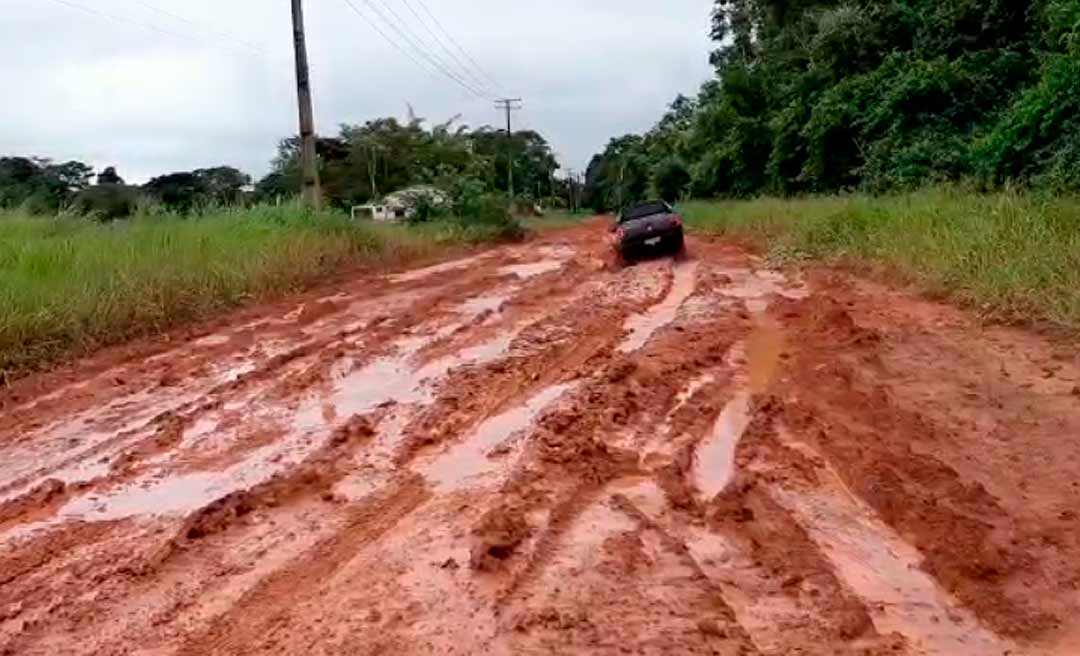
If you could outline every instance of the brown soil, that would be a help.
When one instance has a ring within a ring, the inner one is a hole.
[[[112,349],[58,371],[16,382],[0,399],[0,654],[737,654],[1068,655],[1080,653],[1080,372],[1076,349],[1016,330],[985,327],[960,311],[830,270],[774,272],[736,245],[691,239],[688,258],[612,268],[600,221],[428,269],[356,280],[159,339]]]

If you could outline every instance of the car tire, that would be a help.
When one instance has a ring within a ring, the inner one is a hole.
[[[684,234],[679,234],[672,242],[672,252],[675,256],[680,258],[684,257],[686,253],[685,236]]]

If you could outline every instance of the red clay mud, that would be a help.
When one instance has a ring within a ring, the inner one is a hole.
[[[389,276],[366,275],[280,303],[244,311],[205,326],[107,351],[62,369],[16,383],[0,400],[0,654],[612,654],[1066,656],[1080,651],[1080,402],[1080,367],[1075,348],[1009,329],[988,328],[960,311],[830,270],[773,271],[736,245],[691,238],[688,257],[612,268],[599,221],[459,260]]]

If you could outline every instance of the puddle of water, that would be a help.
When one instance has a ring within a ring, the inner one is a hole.
[[[732,279],[732,283],[719,290],[722,295],[743,300],[750,312],[757,314],[763,313],[767,309],[769,296],[776,295],[792,299],[801,299],[809,297],[809,291],[801,287],[790,287],[786,285],[787,280],[783,274],[767,270],[750,271],[743,269],[735,269],[720,272],[727,275]]]
[[[264,482],[277,474],[297,465],[325,443],[325,436],[316,436],[306,432],[292,432],[282,441],[254,449],[246,459],[220,471],[204,471],[174,476],[165,476],[162,472],[169,462],[170,454],[164,454],[148,462],[156,467],[157,474],[148,474],[133,482],[100,494],[93,494],[73,499],[59,511],[52,522],[57,523],[73,519],[99,521],[120,519],[137,516],[147,516],[189,513],[237,490],[247,489]]]
[[[765,392],[776,375],[785,343],[785,337],[782,327],[774,320],[769,317],[760,316],[745,346],[745,353],[748,365],[748,375],[750,390],[753,394],[759,394]]]
[[[565,264],[565,261],[553,259],[532,263],[504,266],[499,269],[500,275],[515,275],[520,279],[527,279],[562,269]]]
[[[477,297],[470,299],[459,306],[458,311],[471,316],[478,316],[483,313],[488,312],[498,312],[511,296],[510,292],[503,294]]]
[[[234,491],[251,487],[300,462],[325,443],[338,419],[371,412],[384,403],[392,401],[407,405],[428,402],[432,399],[432,383],[458,365],[487,362],[508,351],[515,334],[504,334],[484,343],[417,368],[412,361],[416,353],[434,341],[457,330],[463,324],[457,323],[425,335],[399,339],[397,353],[340,376],[329,396],[311,398],[303,402],[292,418],[292,427],[284,440],[256,450],[245,460],[219,472],[200,472],[168,478],[148,475],[135,482],[102,495],[81,497],[70,501],[55,518],[56,522],[83,517],[98,520],[116,519],[134,516],[190,512]],[[215,431],[217,421],[208,417],[196,423],[185,437],[185,444],[191,445]],[[399,416],[399,423],[384,427],[378,439],[387,453],[391,453],[402,432],[404,418]],[[166,466],[164,459],[155,464]],[[115,434],[110,432],[102,440]],[[87,468],[86,475],[94,473]]]
[[[544,246],[539,248],[535,252],[539,253],[545,257],[552,259],[566,260],[575,256],[577,252],[573,247],[565,245],[554,245],[550,246]]]
[[[619,352],[630,353],[638,350],[644,346],[657,330],[673,322],[680,308],[694,291],[696,279],[697,262],[678,264],[673,268],[673,280],[671,288],[665,299],[644,313],[630,317],[624,327],[631,332],[618,347]]]
[[[776,374],[784,347],[784,335],[781,326],[770,318],[760,315],[757,319],[757,324],[745,344],[736,344],[728,355],[728,361],[740,359],[740,355],[745,356],[746,370],[735,380],[743,379],[748,386],[737,393],[726,405],[715,423],[711,433],[698,448],[695,454],[694,475],[702,501],[709,501],[725,489],[733,479],[736,450],[752,419],[752,400],[754,395],[766,391]]]
[[[348,292],[340,292],[336,294],[323,297],[316,300],[316,304],[334,303],[338,303],[350,300],[351,296]]]
[[[515,435],[530,426],[537,416],[574,386],[574,382],[548,387],[528,400],[522,405],[489,419],[481,424],[462,442],[440,456],[423,468],[424,475],[438,488],[443,491],[459,489],[472,480],[494,471],[500,466],[488,458],[489,451],[509,440]]]
[[[711,373],[705,373],[691,381],[689,385],[676,396],[676,403],[671,412],[671,415],[683,408],[693,397],[700,389],[707,385],[715,382],[715,376]]]
[[[514,333],[507,333],[479,345],[468,348],[417,368],[412,363],[415,354],[434,340],[430,337],[410,338],[403,341],[397,353],[377,360],[366,366],[347,374],[335,384],[335,391],[325,399],[310,399],[298,413],[294,429],[311,430],[325,424],[322,407],[326,402],[334,407],[337,416],[348,418],[354,415],[370,413],[381,405],[392,401],[400,404],[423,403],[432,401],[432,383],[447,374],[451,369],[468,364],[482,364],[493,361],[507,352],[514,337]]]
[[[168,399],[169,403],[157,403],[155,396],[141,392],[120,399],[40,431],[35,431],[35,438],[26,442],[28,446],[9,449],[0,463],[0,485],[7,487],[19,480],[30,477],[34,479],[27,485],[6,489],[0,496],[0,502],[19,496],[49,478],[61,478],[69,483],[85,482],[97,477],[98,465],[107,461],[153,430],[147,424],[157,415],[195,400],[196,394],[184,394]],[[101,424],[110,425],[109,416],[126,411],[128,419],[124,422],[109,428],[101,428]],[[140,409],[124,410],[126,404]]]
[[[220,346],[229,343],[231,336],[226,334],[218,334],[204,337],[193,342],[193,346],[198,347],[209,347]]]
[[[676,414],[685,407],[702,388],[717,381],[713,373],[706,372],[694,379],[676,396],[675,404],[666,416],[658,431],[648,439],[646,445],[640,449],[640,461],[642,465],[651,468],[656,465],[666,465],[675,451],[675,443],[672,438],[673,426],[672,421]]]
[[[747,392],[739,392],[725,407],[718,418],[710,436],[696,449],[693,471],[696,484],[702,501],[709,501],[726,488],[734,477],[734,464],[736,449],[751,420],[751,395]]]
[[[473,264],[481,260],[484,256],[475,256],[471,257],[447,262],[391,276],[390,280],[395,283],[410,282],[422,279],[436,274],[449,272],[464,268]]]
[[[179,446],[179,450],[186,450],[197,446],[206,437],[218,429],[220,422],[219,417],[212,416],[203,416],[196,420],[193,425],[185,431],[183,437]]]
[[[980,656],[986,654],[1018,653],[1016,648],[981,626],[970,613],[956,604],[934,579],[920,569],[921,554],[878,518],[875,512],[850,491],[836,472],[826,463],[818,487],[793,490],[774,488],[769,493],[792,514],[832,564],[838,576],[859,596],[866,601],[879,633],[899,632],[922,653],[956,656]],[[827,462],[809,445],[795,440],[782,428],[779,433],[785,445],[806,455],[816,462]]]

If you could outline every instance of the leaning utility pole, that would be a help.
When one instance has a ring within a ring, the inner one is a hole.
[[[505,110],[506,116],[506,122],[508,170],[508,195],[512,201],[514,196],[513,161],[513,148],[511,122],[511,111],[517,109],[521,109],[522,98],[505,98],[496,100],[495,104],[497,108]]]
[[[301,150],[302,194],[303,201],[309,208],[320,209],[321,194],[317,165],[316,139],[315,130],[303,15],[302,0],[291,0],[294,40],[296,76],[299,111]]]

